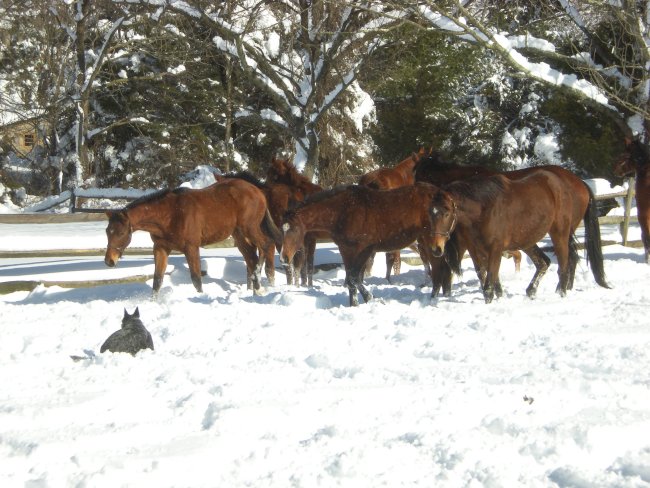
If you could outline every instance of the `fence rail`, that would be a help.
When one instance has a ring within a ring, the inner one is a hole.
[[[620,224],[621,241],[624,246],[628,244],[628,234],[632,204],[632,201],[635,195],[635,181],[633,176],[627,179],[628,186],[627,190],[614,193],[601,194],[594,196],[597,201],[607,200],[615,198],[624,198],[624,215],[620,216],[605,216],[599,217],[599,225],[616,224]]]
[[[29,223],[59,223],[101,221],[106,219],[105,212],[111,209],[105,208],[91,208],[79,206],[79,199],[133,200],[158,190],[88,189],[76,189],[64,192],[58,196],[50,198],[30,208],[28,212],[15,214],[0,214],[0,223],[20,224]],[[604,216],[599,218],[599,223],[603,225],[620,224],[621,239],[624,246],[628,244],[628,233],[632,201],[634,196],[634,178],[628,178],[628,190],[619,192],[596,195],[595,199],[600,201],[616,198],[624,198],[624,215],[618,216]],[[44,213],[42,212],[66,203],[69,207],[69,213]]]

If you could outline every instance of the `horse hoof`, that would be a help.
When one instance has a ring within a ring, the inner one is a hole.
[[[254,296],[261,296],[265,295],[266,291],[265,289],[260,287],[261,288],[255,289],[253,291]]]

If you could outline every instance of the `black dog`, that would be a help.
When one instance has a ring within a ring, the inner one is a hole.
[[[124,316],[122,320],[122,328],[111,334],[101,347],[99,352],[103,353],[107,350],[111,352],[126,352],[134,355],[142,349],[154,349],[153,343],[151,335],[140,320],[139,309],[136,307],[135,311],[130,316],[124,308]]]

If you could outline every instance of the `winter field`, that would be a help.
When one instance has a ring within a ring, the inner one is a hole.
[[[543,279],[535,301],[524,296],[533,269],[525,257],[519,274],[509,259],[501,265],[505,296],[486,306],[467,258],[452,297],[430,300],[421,267],[405,265],[391,286],[384,281],[384,255],[378,255],[370,282],[375,301],[350,309],[341,268],[318,272],[313,290],[284,285],[284,275],[278,271],[277,284],[256,298],[245,287],[244,262],[234,249],[203,249],[204,294],[195,293],[183,257],[173,255],[159,300],[151,300],[151,282],[103,285],[86,288],[46,287],[0,295],[0,317],[3,337],[0,347],[0,486],[6,487],[312,487],[316,486],[537,487],[650,487],[650,267],[643,263],[642,250],[609,244],[605,249],[609,290],[597,287],[584,260],[579,264],[575,289],[564,299],[555,294],[556,267]],[[105,279],[152,273],[153,262],[150,254],[126,256],[116,269],[105,268],[102,256],[0,259],[0,280],[68,281]],[[104,221],[79,224],[0,225],[0,250],[104,248]],[[120,324],[124,309],[137,308],[153,337],[155,351],[142,351],[136,356],[98,352],[101,344]],[[340,262],[336,246],[324,243],[318,247],[317,263]],[[137,232],[131,247],[150,247],[149,235]],[[613,226],[603,229],[605,239],[619,239]],[[69,355],[85,355],[91,359],[74,362]],[[632,227],[629,238],[638,239],[638,227]]]

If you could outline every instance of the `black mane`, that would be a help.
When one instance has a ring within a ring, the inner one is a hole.
[[[286,211],[283,217],[285,221],[295,216],[295,214],[298,210],[307,205],[313,203],[317,203],[327,199],[349,188],[355,188],[359,185],[340,185],[330,189],[321,191],[308,195],[305,200],[297,203]]]
[[[192,189],[185,187],[178,187],[174,189],[165,188],[149,194],[144,195],[129,203],[123,210],[127,210],[145,203],[151,203],[160,200],[170,193],[177,194],[183,194]]]
[[[442,187],[445,191],[451,191],[471,200],[482,202],[492,201],[500,194],[504,191],[504,177],[499,175],[487,177],[480,176],[452,182]]]
[[[241,179],[247,182],[252,184],[260,189],[265,189],[267,185],[254,175],[248,171],[241,171],[234,173],[230,173],[223,175],[224,178],[235,179]]]

